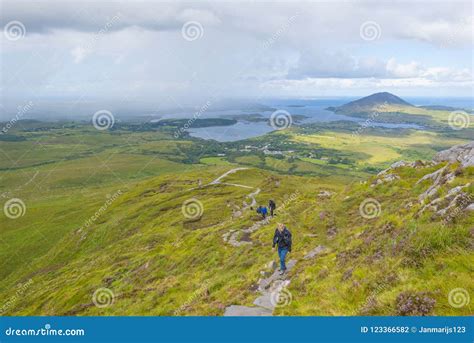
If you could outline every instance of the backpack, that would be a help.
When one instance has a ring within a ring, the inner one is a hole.
[[[290,235],[289,231],[285,230],[282,235],[282,239],[284,244],[288,246],[289,246],[291,242]]]

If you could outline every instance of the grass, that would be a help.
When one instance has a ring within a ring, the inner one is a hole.
[[[30,141],[39,137],[48,143],[38,156],[29,152],[25,142],[8,142],[8,154],[19,158],[17,169],[0,170],[0,189],[3,203],[11,197],[19,197],[27,204],[24,217],[13,220],[0,213],[0,308],[14,296],[19,283],[32,282],[20,300],[6,310],[6,315],[222,315],[226,306],[233,304],[251,305],[256,296],[252,290],[266,264],[276,258],[270,247],[276,221],[286,223],[294,235],[294,249],[289,257],[298,259],[289,289],[294,298],[290,305],[276,310],[276,315],[390,315],[396,312],[395,300],[400,293],[408,290],[431,292],[436,302],[433,315],[467,315],[472,313],[472,305],[457,309],[449,305],[446,298],[451,289],[461,287],[472,293],[471,279],[473,262],[471,229],[474,217],[463,214],[446,227],[440,219],[430,216],[414,217],[419,205],[407,208],[430,184],[415,185],[416,181],[437,167],[396,170],[401,179],[373,188],[359,179],[368,175],[352,171],[351,165],[313,158],[278,158],[255,153],[239,156],[231,164],[227,156],[202,156],[197,163],[188,163],[186,152],[200,143],[193,140],[174,140],[164,132],[96,132],[80,127],[21,133]],[[331,140],[328,131],[312,135],[293,134],[292,141],[342,150],[352,156],[370,155],[368,161],[358,161],[360,166],[373,165],[384,167],[394,158],[407,156],[418,157],[419,145],[427,148],[421,154],[429,156],[435,152],[431,147],[458,142],[427,132],[411,132],[408,136],[396,138],[365,134],[359,144],[348,134],[342,134]],[[253,244],[236,248],[224,243],[222,237],[226,232],[251,226],[259,218],[248,208],[239,218],[232,214],[257,187],[262,191],[255,197],[258,204],[267,204],[270,197],[277,202],[277,218],[249,236]],[[365,198],[376,198],[381,204],[381,216],[370,220],[360,216],[359,206]],[[93,305],[93,293],[100,287],[110,288],[115,296],[113,304],[103,309]],[[191,219],[183,215],[183,203],[192,199],[202,204],[202,215]],[[206,185],[235,166],[249,168],[227,176],[224,182],[248,186],[252,189],[228,185]],[[467,169],[451,184],[439,191],[447,193],[448,187],[464,184],[473,179],[473,169]],[[302,258],[317,245],[327,246],[327,252],[311,261]],[[74,153],[74,140],[66,137],[86,138]],[[317,197],[323,189],[335,193],[331,198]],[[108,202],[119,189],[122,193],[114,201]],[[376,301],[367,305],[367,297],[373,297]],[[93,217],[105,204],[106,209]],[[336,235],[327,234],[335,228]],[[4,167],[12,166],[4,161]]]
[[[368,134],[364,134],[360,135],[342,132],[335,135],[333,132],[323,132],[319,134],[296,134],[292,137],[292,141],[308,143],[315,146],[335,149],[351,153],[361,153],[369,156],[367,158],[356,162],[361,166],[375,166],[380,167],[389,163],[405,158],[412,160],[417,158],[422,159],[427,159],[432,157],[436,151],[433,148],[433,146],[450,147],[464,142],[465,140],[442,137],[435,133],[427,131],[411,131],[405,136],[388,136]],[[420,151],[420,147],[423,147],[423,154],[410,155],[409,151]]]

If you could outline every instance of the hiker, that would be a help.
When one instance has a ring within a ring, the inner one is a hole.
[[[268,211],[266,207],[264,206],[262,207],[261,208],[261,212],[263,219],[265,219],[267,215]]]
[[[276,205],[274,201],[273,200],[269,200],[269,202],[270,216],[273,217],[274,215],[274,210],[276,209]]]
[[[282,223],[278,223],[278,226],[274,233],[272,249],[273,250],[275,249],[275,245],[278,245],[278,253],[280,261],[280,275],[284,274],[287,268],[286,267],[285,260],[287,253],[291,252],[292,244],[292,236],[290,231]]]

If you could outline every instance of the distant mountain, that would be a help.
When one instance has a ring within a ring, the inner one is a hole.
[[[413,105],[405,101],[399,97],[395,95],[388,92],[379,92],[348,103],[338,107],[330,107],[327,109],[339,113],[358,113],[369,112],[374,110],[381,106],[414,107]]]

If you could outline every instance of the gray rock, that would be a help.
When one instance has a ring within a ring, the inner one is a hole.
[[[325,190],[321,191],[320,191],[318,195],[319,198],[330,198],[333,194],[332,192]]]
[[[263,293],[267,291],[274,282],[278,280],[283,280],[286,278],[286,274],[282,275],[279,275],[279,271],[275,269],[275,272],[269,277],[265,279],[261,279],[259,282],[259,291]],[[297,260],[290,260],[290,261],[286,263],[287,268],[287,272],[291,270],[296,264]]]
[[[288,280],[278,280],[273,283],[271,288],[267,291],[263,292],[261,296],[254,301],[254,305],[268,309],[273,311],[277,304],[275,303],[278,301],[279,295],[282,291],[285,288],[289,285],[290,281]]]
[[[378,178],[372,183],[371,187],[376,187],[374,186],[379,185],[387,182],[391,182],[395,180],[399,180],[400,178],[398,175],[391,173],[390,174],[386,174],[378,175],[382,178]]]
[[[394,163],[389,167],[392,169],[393,169],[406,166],[409,165],[408,163],[402,160],[403,161],[398,161]]]
[[[458,145],[452,147],[452,148],[442,151],[435,155],[434,161],[439,162],[460,162],[462,167],[474,166],[474,141],[473,141],[466,144]]]
[[[474,211],[474,203],[472,203],[466,207],[465,210],[468,211]]]

